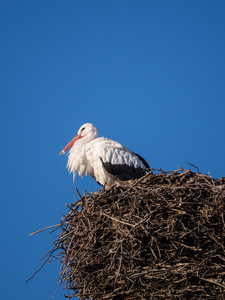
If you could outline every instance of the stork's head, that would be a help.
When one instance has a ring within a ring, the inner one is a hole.
[[[82,125],[78,131],[77,135],[70,141],[67,145],[60,153],[60,155],[63,154],[69,149],[73,146],[76,141],[82,139],[83,143],[86,143],[94,139],[98,136],[98,131],[97,129],[94,125],[90,123],[85,123],[87,124]]]

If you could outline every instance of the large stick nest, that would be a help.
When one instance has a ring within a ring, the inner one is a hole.
[[[218,179],[214,179],[209,176],[184,170],[178,170],[171,173],[161,172],[157,174],[149,173],[144,177],[123,187],[116,187],[91,194],[86,194],[74,204],[69,205],[69,212],[61,221],[61,234],[55,243],[55,249],[61,250],[58,256],[62,264],[61,273],[61,282],[65,282],[66,288],[72,295],[67,297],[71,299],[76,295],[81,299],[146,299],[222,299],[225,292],[225,220],[224,216],[225,200],[225,177]]]

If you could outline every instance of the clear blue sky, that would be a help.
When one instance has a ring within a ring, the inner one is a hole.
[[[172,170],[189,167],[188,162],[198,166],[202,173],[210,173],[214,178],[225,176],[225,21],[225,1],[174,1],[139,1],[125,0],[121,1],[33,0],[0,1],[0,29],[1,37],[0,54],[1,66],[0,70],[1,172],[1,202],[0,223],[1,233],[1,299],[48,300],[56,290],[60,264],[56,262],[46,265],[33,280],[25,285],[25,281],[40,267],[40,260],[50,249],[57,235],[45,232],[29,237],[29,233],[57,223],[67,211],[65,204],[74,202],[75,186],[82,193],[86,190],[91,192],[100,187],[90,178],[81,179],[76,177],[75,184],[66,169],[67,157],[58,154],[72,138],[83,123],[90,122],[98,127],[100,135],[114,139],[146,158],[151,167]],[[59,288],[53,299],[63,299],[63,289]]]

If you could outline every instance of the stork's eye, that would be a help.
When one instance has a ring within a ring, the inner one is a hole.
[[[81,133],[85,128],[84,126],[81,130]]]

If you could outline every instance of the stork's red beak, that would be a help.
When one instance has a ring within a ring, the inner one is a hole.
[[[81,134],[79,134],[75,136],[66,146],[60,153],[59,155],[64,154],[67,150],[71,148],[76,141],[81,138],[82,138]]]

